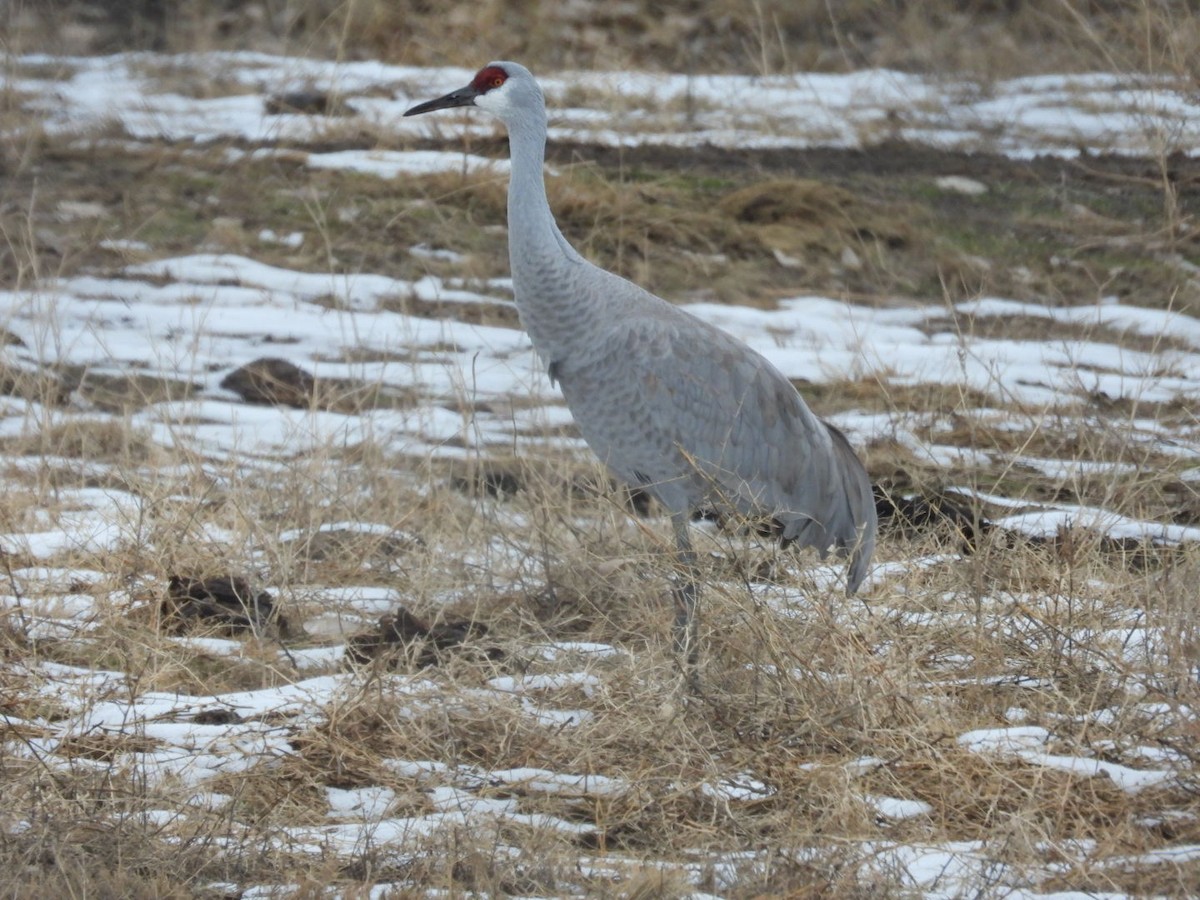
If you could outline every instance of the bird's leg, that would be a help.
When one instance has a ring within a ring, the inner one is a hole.
[[[677,577],[674,591],[675,609],[674,636],[676,653],[685,671],[690,686],[696,687],[697,668],[699,654],[697,613],[699,586],[696,554],[692,547],[688,530],[688,517],[685,513],[672,515],[672,519],[677,545],[677,555],[680,571]]]

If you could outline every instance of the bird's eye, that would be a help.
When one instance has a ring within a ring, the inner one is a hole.
[[[501,87],[508,80],[508,73],[496,66],[489,66],[477,72],[472,84],[476,91],[482,93]]]

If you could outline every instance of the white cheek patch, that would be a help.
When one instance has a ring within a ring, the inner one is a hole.
[[[507,109],[509,105],[504,85],[479,96],[475,98],[475,105],[490,112],[498,113]]]

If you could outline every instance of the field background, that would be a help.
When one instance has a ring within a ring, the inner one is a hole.
[[[632,0],[613,6],[587,2],[498,2],[433,4],[419,0],[269,0],[260,3],[237,0],[118,0],[13,2],[3,7],[9,52],[105,53],[132,50],[179,52],[239,49],[327,58],[376,59],[413,65],[466,64],[466,59],[518,59],[541,71],[568,69],[767,74],[800,71],[843,71],[877,67],[987,79],[1044,73],[1099,71],[1195,73],[1199,37],[1193,3],[1054,0],[934,0],[924,3],[895,0],[856,0],[832,5],[818,0],[694,0],[661,7]]]
[[[851,147],[786,132],[747,146],[686,140],[691,123],[722,110],[706,95],[663,101],[622,89],[615,72],[774,78],[888,68],[973,103],[1031,88],[1031,76],[1100,73],[1193,107],[1200,92],[1200,13],[1193,2],[698,2],[677,4],[560,2],[10,2],[0,7],[0,210],[1,466],[0,533],[0,889],[10,897],[499,896],[1191,896],[1200,882],[1198,720],[1200,293],[1195,150],[1162,106],[1144,107],[1135,149],[1105,143],[1038,145],[1022,156],[984,127],[963,147],[928,141],[903,105],[859,125]],[[550,146],[551,202],[567,237],[588,256],[787,359],[809,404],[848,429],[878,486],[919,521],[885,521],[876,571],[860,600],[842,597],[838,568],[711,524],[699,525],[705,568],[703,695],[681,694],[669,643],[670,527],[599,471],[545,380],[514,377],[484,397],[496,361],[532,372],[505,285],[506,257],[502,131],[476,115],[400,127],[354,110],[446,93],[474,66],[514,58],[556,82],[552,106],[618,116],[617,139],[582,129]],[[248,99],[318,125],[257,137],[138,132],[130,115],[61,126],[82,56],[128,53],[147,105]],[[273,67],[236,50],[309,61],[431,67],[338,93],[315,71],[298,92],[237,75]],[[915,377],[871,341],[903,330],[983,362],[941,379]],[[312,162],[342,152],[453,152],[462,167],[386,175]],[[271,596],[249,612],[178,585],[224,578]],[[328,276],[388,279],[372,296],[304,286]],[[145,309],[165,310],[186,326],[146,337]],[[1105,100],[1076,81],[1064,100],[1087,112]],[[1039,360],[1024,380],[1004,370],[1006,355]],[[684,139],[641,144],[643,127]]]

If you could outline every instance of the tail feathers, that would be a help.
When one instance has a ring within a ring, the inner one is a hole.
[[[840,473],[851,527],[843,530],[837,535],[839,547],[852,551],[847,578],[847,595],[853,595],[865,579],[875,547],[877,526],[877,517],[874,497],[869,477],[861,461],[842,432],[833,426],[826,423],[838,461],[837,471]]]
[[[868,571],[874,547],[875,540],[873,532],[868,534],[865,530],[853,552],[847,574],[847,595],[851,596],[855,594],[863,582]]]

